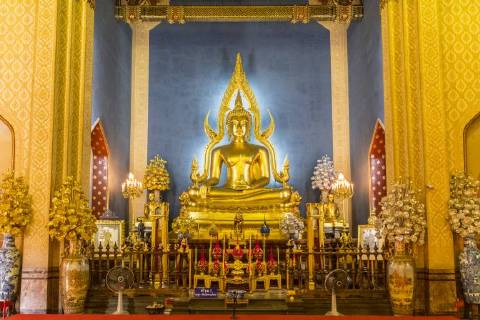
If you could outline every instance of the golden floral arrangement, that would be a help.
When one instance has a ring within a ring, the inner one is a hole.
[[[189,238],[194,230],[196,226],[196,223],[194,219],[188,215],[183,207],[182,208],[180,214],[180,215],[173,220],[172,225],[173,232],[176,234],[179,239],[185,238]]]
[[[73,241],[80,240],[89,241],[97,230],[95,222],[96,218],[92,215],[92,211],[79,183],[75,181],[73,177],[68,177],[59,190],[55,191],[52,201],[52,206],[50,210],[48,227],[50,236],[55,239],[62,240],[64,239]]]
[[[411,182],[401,183],[403,182],[396,182],[387,196],[383,198],[381,202],[382,210],[374,221],[378,230],[379,237],[383,238],[390,243],[401,242],[412,246],[417,245],[423,245],[424,241],[426,224],[425,211],[424,204],[417,200],[416,193],[413,189]]]
[[[150,190],[160,190],[158,191],[168,190],[169,188],[170,179],[169,174],[165,166],[167,161],[163,160],[158,154],[152,159],[150,160],[148,166],[147,164],[146,171],[144,177],[144,182],[143,182],[145,189]]]
[[[32,201],[31,197],[28,193],[29,191],[28,186],[25,182],[23,177],[19,177],[15,178],[13,170],[3,175],[2,180],[0,183],[0,232],[12,234],[14,236],[20,235],[32,218]]]
[[[463,238],[470,235],[474,235],[480,233],[480,197],[479,193],[480,187],[480,181],[476,180],[472,177],[463,173],[456,173],[451,176],[450,181],[450,195],[448,215],[447,219],[450,223],[453,230]]]

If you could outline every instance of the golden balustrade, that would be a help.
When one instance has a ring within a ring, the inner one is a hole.
[[[348,290],[386,290],[386,261],[382,248],[357,247],[353,244],[342,246],[334,241],[327,241],[323,248],[312,250],[303,248],[308,240],[298,243],[299,248],[294,248],[290,245],[282,246],[278,244],[267,242],[266,247],[275,247],[275,259],[277,263],[276,272],[258,272],[255,268],[255,264],[249,256],[248,248],[242,262],[246,271],[245,277],[248,281],[250,291],[266,290],[270,287],[276,287],[291,290],[323,289],[325,277],[330,271],[337,269],[343,269],[351,276],[352,283]],[[198,259],[192,254],[207,244],[188,244],[188,249],[177,243],[170,245],[170,250],[163,252],[162,248],[158,246],[154,248],[148,247],[109,246],[94,248],[93,245],[87,248],[87,255],[90,261],[91,281],[92,286],[103,286],[106,274],[110,268],[122,265],[131,269],[135,276],[135,283],[137,288],[146,288],[157,289],[162,287],[190,289],[194,287],[194,283],[208,284],[212,286],[218,286],[220,291],[224,291],[229,272],[223,271],[217,274],[213,274],[210,269],[200,278],[200,272],[196,265]],[[228,266],[233,266],[234,260],[226,258]],[[222,243],[222,253],[226,252],[226,247]],[[164,263],[164,252],[168,263]],[[269,285],[276,282],[275,286]],[[222,256],[221,261],[225,261]]]

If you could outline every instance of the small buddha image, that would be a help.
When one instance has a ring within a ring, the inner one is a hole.
[[[335,201],[334,195],[330,192],[327,197],[327,202],[323,204],[322,205],[322,209],[325,221],[325,222],[329,223],[333,223],[342,222],[339,209]]]
[[[142,218],[138,217],[140,218],[137,218],[138,224],[137,226],[138,238],[143,241],[144,240],[145,232],[145,225]]]
[[[104,241],[103,244],[105,246],[110,245],[108,246],[112,246],[113,245],[112,240],[113,235],[112,234],[110,228],[103,228],[102,233]]]
[[[238,211],[235,216],[234,221],[234,231],[236,236],[238,236],[242,234],[243,232],[243,223],[244,219],[243,218],[243,214],[239,211]]]
[[[160,202],[156,201],[155,198],[155,194],[152,192],[150,192],[148,196],[148,201],[144,206],[144,215],[147,220],[152,216],[155,215],[157,215],[157,212],[160,207]]]

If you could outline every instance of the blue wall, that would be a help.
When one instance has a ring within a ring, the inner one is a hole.
[[[131,70],[131,31],[129,25],[115,21],[113,14],[114,10],[113,1],[102,0],[96,2],[94,38],[94,54],[92,118],[93,123],[98,117],[102,121],[109,144],[110,149],[109,170],[109,187],[110,197],[109,208],[120,217],[128,217],[128,203],[122,196],[120,188],[121,182],[127,177],[129,169],[130,123]]]
[[[242,54],[245,70],[264,115],[267,108],[271,110],[277,125],[272,139],[277,149],[280,164],[285,154],[290,158],[291,183],[302,195],[305,203],[318,199],[318,193],[311,190],[310,178],[316,160],[323,154],[332,154],[331,100],[329,33],[317,24],[299,25],[270,23],[260,24],[231,23],[171,25],[161,24],[150,33],[150,77],[148,158],[158,153],[167,161],[172,180],[171,190],[166,195],[172,207],[171,217],[178,214],[178,195],[190,185],[189,179],[191,160],[196,155],[200,160],[207,139],[203,131],[203,119],[209,109],[216,114],[224,91],[233,70],[236,51]],[[215,116],[211,116],[211,123],[215,121]]]
[[[369,212],[368,173],[368,153],[375,123],[377,118],[383,119],[383,88],[381,32],[379,6],[377,1],[367,0],[364,3],[364,17],[362,21],[352,23],[348,31],[349,75],[350,109],[351,166],[352,170],[352,179],[355,184],[355,191],[352,208],[353,212],[353,224],[355,225],[367,223]]]

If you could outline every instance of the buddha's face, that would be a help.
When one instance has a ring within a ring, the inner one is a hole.
[[[334,201],[334,195],[333,194],[329,194],[327,198],[329,203],[333,203]]]
[[[234,137],[243,137],[247,134],[246,133],[248,122],[246,119],[234,119],[232,122],[232,132]]]

